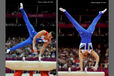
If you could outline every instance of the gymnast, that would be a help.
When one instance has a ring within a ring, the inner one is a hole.
[[[29,20],[23,8],[23,4],[21,2],[20,4],[20,9],[22,13],[24,21],[25,21],[27,29],[29,33],[29,35],[28,39],[27,39],[24,41],[16,45],[9,49],[7,49],[7,53],[8,53],[15,50],[23,47],[29,45],[33,43],[33,48],[34,52],[37,52],[37,48],[35,47],[35,43],[38,42],[43,41],[41,42],[45,42],[44,43],[40,51],[39,58],[39,62],[41,60],[41,56],[43,53],[45,49],[50,42],[53,37],[52,34],[52,32],[49,32],[49,34],[46,30],[42,30],[38,32],[36,32]]]
[[[79,33],[81,38],[81,42],[79,46],[79,52],[80,64],[79,62],[80,66],[80,71],[83,71],[83,59],[85,59],[89,53],[91,55],[96,59],[96,63],[94,67],[91,68],[95,71],[96,71],[98,67],[99,61],[99,57],[97,53],[93,50],[93,48],[91,40],[92,35],[95,29],[95,27],[100,18],[104,12],[106,12],[107,9],[103,9],[105,10],[99,12],[99,14],[95,17],[93,21],[90,25],[87,30],[85,29],[81,26],[80,25],[66,10],[62,8],[59,8],[60,11],[64,12],[67,17],[72,24],[73,24],[75,28],[78,32]]]

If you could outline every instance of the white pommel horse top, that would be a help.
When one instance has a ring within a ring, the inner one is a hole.
[[[5,64],[6,68],[13,70],[20,70],[33,71],[50,71],[56,69],[56,62],[52,61],[6,61],[6,66]]]
[[[59,71],[58,74],[58,76],[105,76],[105,73],[103,72],[76,72],[78,71],[74,72],[63,71]]]

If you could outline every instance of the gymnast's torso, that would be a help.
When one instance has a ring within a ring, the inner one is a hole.
[[[47,42],[49,40],[45,39],[45,36],[47,33],[41,36],[41,37],[36,39],[36,42]],[[30,37],[33,42],[33,38],[38,34],[36,33],[40,33],[35,31],[32,33],[32,37]]]
[[[81,43],[91,43],[91,41],[92,33],[86,30],[87,31],[81,32],[80,31]]]
[[[85,53],[87,50],[89,54],[92,50],[93,48],[91,41],[92,33],[86,30],[87,31],[81,32],[80,31],[81,42],[79,46],[79,49],[81,49],[82,53]]]

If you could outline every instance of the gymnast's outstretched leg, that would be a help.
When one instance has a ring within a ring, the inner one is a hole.
[[[23,47],[28,45],[32,44],[32,41],[30,37],[28,39],[18,44],[7,50],[7,53],[11,52],[9,51],[14,51],[15,50]]]
[[[31,38],[33,38],[33,34],[37,33],[36,32],[35,30],[29,21],[29,20],[23,8],[23,4],[21,2],[20,5],[20,9],[21,11],[25,22],[28,30],[29,32],[30,37],[26,40],[20,43],[15,46],[14,46],[11,48],[7,50],[7,54],[8,53],[11,51],[13,51],[19,48],[21,48],[27,45],[32,44],[32,42]]]
[[[65,9],[61,8],[60,7],[60,11],[64,12],[67,17],[74,26],[79,33],[86,31],[81,25],[80,27],[80,24],[68,13]]]
[[[34,32],[36,32],[34,28],[30,22],[26,14],[26,13],[23,8],[23,4],[21,2],[20,4],[20,9],[22,13],[24,21],[25,21],[27,28],[29,32],[30,37],[32,37]]]
[[[88,31],[92,33],[94,32],[95,28],[96,25],[99,20],[104,12],[106,12],[107,9],[103,9],[105,10],[99,12],[99,13],[94,19],[90,26],[88,27],[87,31]]]

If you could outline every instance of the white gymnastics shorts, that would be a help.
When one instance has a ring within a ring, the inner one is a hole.
[[[88,51],[89,54],[93,49],[92,43],[80,43],[79,49],[83,52],[81,53],[84,53]]]

